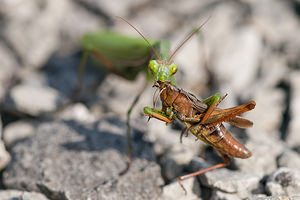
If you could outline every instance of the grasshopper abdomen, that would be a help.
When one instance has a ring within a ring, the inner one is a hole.
[[[213,144],[212,146],[218,150],[219,151],[230,156],[239,158],[243,158],[243,159],[251,157],[252,154],[250,150],[236,140],[231,135],[226,129],[223,124],[220,124],[211,132],[204,131],[201,133],[207,140]]]

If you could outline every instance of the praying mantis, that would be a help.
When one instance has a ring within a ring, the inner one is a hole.
[[[81,43],[84,50],[80,63],[78,73],[78,82],[75,91],[80,90],[82,83],[82,76],[85,69],[85,66],[88,55],[91,55],[103,64],[109,71],[126,79],[130,80],[134,80],[140,71],[146,75],[146,81],[141,90],[134,99],[127,112],[127,120],[126,124],[127,128],[126,134],[127,148],[127,152],[129,160],[128,165],[120,174],[125,174],[129,169],[131,165],[132,159],[131,129],[130,124],[130,116],[132,111],[146,87],[148,82],[153,80],[152,75],[149,73],[148,66],[150,59],[157,58],[161,58],[166,59],[168,55],[170,44],[165,41],[157,41],[153,40],[145,42],[143,39],[126,36],[110,31],[101,31],[84,35],[81,40]],[[157,74],[163,80],[164,76],[168,77],[175,86],[176,82],[173,76],[175,68],[171,65],[172,70],[160,68]],[[158,52],[154,54],[153,52]]]
[[[253,124],[251,121],[238,116],[243,113],[251,110],[255,108],[255,101],[250,101],[242,105],[226,109],[222,109],[216,108],[224,98],[220,94],[216,94],[202,101],[198,99],[192,94],[178,88],[174,76],[178,68],[172,59],[178,50],[207,22],[209,18],[200,26],[189,34],[186,38],[176,49],[173,54],[169,55],[169,43],[162,41],[147,40],[135,27],[126,20],[121,18],[139,33],[143,39],[139,40],[109,33],[109,37],[111,37],[117,41],[119,39],[126,40],[128,44],[139,43],[144,40],[147,44],[148,48],[140,52],[139,59],[130,55],[128,60],[140,67],[133,73],[129,74],[121,72],[127,67],[120,68],[116,68],[110,60],[112,59],[110,54],[115,50],[113,49],[102,51],[100,49],[110,44],[107,43],[103,44],[96,34],[95,39],[91,35],[87,36],[82,39],[86,49],[80,66],[83,66],[88,52],[92,54],[105,65],[108,69],[116,74],[128,79],[133,79],[136,75],[138,71],[145,71],[145,66],[148,63],[149,70],[154,78],[154,87],[159,88],[159,95],[162,102],[162,109],[157,109],[148,107],[144,107],[144,114],[148,116],[163,121],[170,124],[174,119],[178,119],[185,126],[180,137],[185,133],[191,132],[194,136],[215,148],[222,156],[224,163],[217,164],[190,174],[185,175],[177,178],[183,190],[186,191],[181,181],[187,178],[201,174],[210,170],[226,166],[230,163],[230,157],[247,158],[251,156],[251,152],[245,147],[233,138],[223,125],[223,121],[240,128],[250,128]],[[129,162],[126,168],[121,174],[125,174],[129,169],[131,164],[132,156],[130,129],[130,113],[142,93],[139,93],[130,107],[127,114],[127,141]],[[113,61],[119,62],[124,59],[123,55]],[[117,49],[117,53],[122,52],[122,48]],[[146,76],[149,77],[150,73],[146,72]],[[98,45],[92,45],[94,43]]]
[[[109,31],[101,31],[87,34],[82,37],[80,42],[83,49],[83,54],[79,65],[78,76],[78,82],[75,91],[80,90],[82,83],[82,76],[85,69],[87,57],[91,55],[103,64],[111,72],[129,80],[133,80],[139,72],[145,72],[147,81],[155,79],[162,81],[167,81],[176,86],[176,82],[174,76],[177,70],[177,65],[170,61],[175,54],[182,45],[203,26],[206,22],[192,32],[178,48],[174,51],[173,55],[169,55],[170,44],[166,41],[147,40],[139,31],[126,20],[120,17],[119,18],[123,20],[136,30],[143,38],[136,38],[123,35]],[[120,174],[125,174],[129,169],[131,164],[132,158],[131,131],[130,124],[130,116],[133,109],[139,99],[147,84],[144,84],[141,90],[135,98],[128,110],[127,115],[127,148],[129,161],[126,169]],[[148,68],[148,64],[155,66],[158,62],[159,64],[156,69],[155,74],[151,74]]]

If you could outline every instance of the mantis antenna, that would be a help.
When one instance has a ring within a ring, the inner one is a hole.
[[[124,21],[139,33],[139,34],[148,44],[159,59],[160,62],[161,60],[161,59],[157,52],[155,50],[150,43],[142,33],[135,27],[129,22],[125,19],[121,17],[117,16],[119,18],[123,20]]]
[[[189,39],[203,27],[208,21],[211,17],[208,17],[205,21],[204,23],[203,23],[197,28],[191,32],[175,50],[171,56],[170,57],[168,61],[168,64],[177,52]]]

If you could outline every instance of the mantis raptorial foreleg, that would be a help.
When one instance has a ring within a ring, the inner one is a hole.
[[[218,93],[214,95],[207,98],[208,99],[203,100],[203,103],[207,104],[209,107],[207,111],[206,111],[204,115],[201,119],[196,116],[189,117],[185,116],[180,113],[177,113],[177,118],[182,121],[191,123],[195,123],[199,122],[202,123],[206,121],[214,110],[225,97],[224,95],[223,99]],[[148,107],[144,107],[144,114],[145,114],[149,116],[160,120],[168,123],[172,122],[170,114],[173,114],[173,112],[163,112],[163,108],[162,110],[155,109],[154,111],[152,108]],[[172,108],[168,109],[165,110],[172,110]]]

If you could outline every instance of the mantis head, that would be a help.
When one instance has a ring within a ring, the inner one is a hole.
[[[163,82],[168,81],[166,82],[171,82],[171,78],[177,71],[177,66],[175,63],[171,63],[171,64],[165,61],[161,60],[151,60],[149,64],[149,68],[153,75],[154,75],[155,81],[159,81]]]

